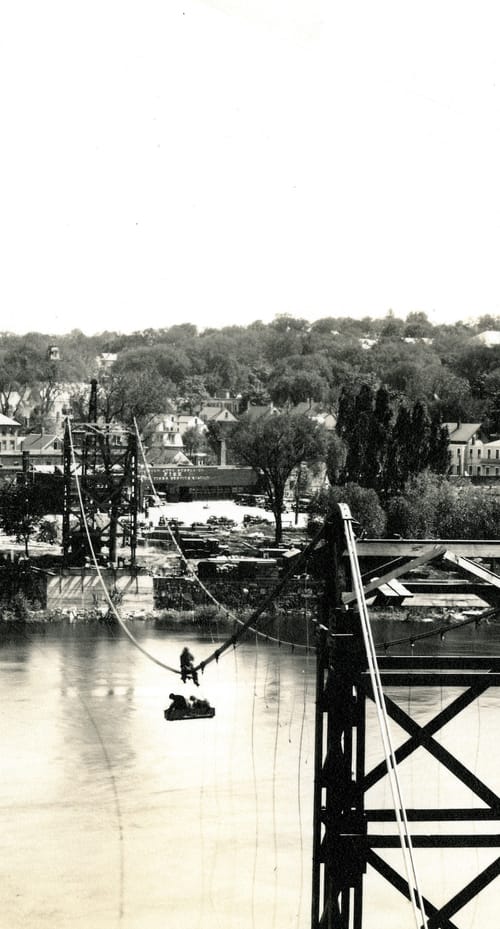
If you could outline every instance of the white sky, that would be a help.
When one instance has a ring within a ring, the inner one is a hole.
[[[499,2],[352,0],[39,0],[6,0],[0,11],[1,148],[0,217],[0,329],[22,332],[33,329],[56,333],[78,328],[89,333],[110,329],[126,331],[190,321],[202,327],[270,320],[279,312],[313,319],[328,315],[380,315],[425,310],[433,321],[450,321],[484,313],[500,314],[500,107]]]

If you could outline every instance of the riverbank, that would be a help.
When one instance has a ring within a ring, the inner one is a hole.
[[[247,609],[233,611],[209,604],[187,609],[155,610],[151,612],[137,611],[127,613],[119,612],[120,618],[127,623],[153,626],[159,629],[172,629],[193,628],[211,630],[232,630],[237,622],[245,622],[251,617],[253,610]],[[30,626],[88,624],[118,624],[116,618],[110,610],[102,609],[80,610],[29,610],[19,611],[4,609],[0,614],[0,631],[10,626]],[[431,611],[425,607],[407,608],[375,608],[369,610],[371,621],[375,623],[416,624],[456,624],[467,618],[474,619],[474,613],[480,619],[482,611],[445,611],[438,609]],[[281,635],[293,625],[303,629],[306,623],[313,632],[317,624],[316,611],[290,610],[277,607],[264,612],[255,623],[261,631],[267,629],[269,635],[271,627]],[[495,622],[495,616],[489,620]]]

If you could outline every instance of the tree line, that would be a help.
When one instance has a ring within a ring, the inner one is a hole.
[[[312,399],[335,411],[345,390],[358,391],[362,384],[385,386],[392,396],[425,403],[429,411],[445,421],[484,421],[489,429],[500,432],[500,345],[484,345],[476,336],[485,329],[500,330],[500,317],[481,316],[474,324],[433,325],[423,313],[411,313],[402,321],[389,312],[383,319],[327,317],[313,323],[282,314],[269,324],[257,321],[249,325],[200,330],[190,323],[128,334],[109,332],[88,336],[76,329],[63,337],[31,332],[23,336],[0,332],[0,411],[15,416],[14,398],[30,388],[41,392],[38,407],[34,412],[34,425],[50,415],[50,405],[61,383],[83,383],[100,374],[95,359],[102,353],[117,354],[112,376],[138,380],[140,372],[148,371],[148,390],[172,400],[191,413],[211,396],[226,390],[241,397],[241,405],[274,403],[279,406],[292,406]],[[60,360],[48,359],[47,348],[53,343],[59,348]]]
[[[482,536],[492,524],[473,522],[479,491],[448,484],[444,493],[442,483],[448,469],[448,436],[442,421],[481,421],[490,433],[500,432],[500,346],[483,344],[476,336],[484,329],[500,330],[500,317],[481,317],[475,324],[433,325],[423,313],[412,313],[403,322],[390,313],[382,320],[329,317],[313,322],[280,315],[272,323],[199,330],[190,324],[125,334],[107,332],[88,337],[76,330],[65,336],[0,334],[0,411],[15,416],[14,399],[33,389],[38,394],[30,429],[50,428],[51,407],[62,384],[73,385],[71,404],[75,418],[87,418],[89,378],[98,376],[98,413],[107,423],[117,420],[128,426],[136,420],[142,430],[154,414],[177,410],[196,412],[213,395],[226,391],[240,395],[241,408],[275,403],[283,412],[256,422],[244,417],[228,439],[235,460],[255,467],[263,477],[276,521],[277,540],[281,533],[281,512],[286,481],[301,464],[325,460],[333,498],[339,493],[354,500],[355,515],[378,532],[410,534],[457,532],[461,526],[445,514],[445,501],[462,515],[461,531]],[[336,433],[330,436],[307,417],[295,414],[294,407],[303,401],[317,402],[337,416]],[[103,352],[117,356],[115,362],[101,370],[96,361]],[[47,349],[52,343],[58,346],[60,359],[50,358]],[[186,439],[195,451],[201,437],[193,433]],[[491,497],[481,506],[483,514],[495,510]],[[437,487],[441,488],[441,506],[433,508]],[[209,433],[209,443],[216,446],[219,436]]]

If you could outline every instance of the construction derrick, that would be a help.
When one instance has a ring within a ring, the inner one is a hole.
[[[400,837],[395,826],[402,810],[369,807],[366,793],[418,749],[425,751],[468,789],[473,798],[471,807],[406,808],[404,814],[409,830],[404,853],[411,849],[500,849],[500,836],[491,824],[500,822],[500,796],[437,740],[437,734],[491,687],[500,687],[500,657],[388,655],[378,658],[378,673],[383,686],[385,712],[408,735],[394,753],[367,771],[365,749],[367,704],[374,699],[375,684],[369,665],[362,628],[366,610],[348,508],[340,506],[326,527],[329,566],[318,641],[312,901],[311,929],[362,929],[366,925],[384,925],[384,913],[370,914],[370,901],[364,898],[367,869],[371,868],[418,908],[417,923],[431,929],[458,929],[454,917],[500,874],[499,856],[479,873],[469,875],[470,880],[443,904],[438,905],[423,894],[415,905],[417,888],[408,879],[401,860],[402,874],[383,857],[383,851],[400,847]],[[461,688],[461,692],[431,720],[422,725],[385,693],[387,688]],[[380,823],[392,824],[390,831],[376,832]],[[405,573],[396,566],[389,573],[391,577]],[[437,546],[433,557],[443,557],[443,549]],[[493,574],[488,580],[496,587],[499,579]],[[369,582],[364,586],[367,593],[377,585]],[[459,567],[471,571],[470,565],[462,561]],[[455,831],[457,823],[464,823],[459,833]],[[448,835],[445,824],[453,824]],[[357,587],[358,597],[351,593]]]
[[[129,541],[131,565],[135,564],[137,537],[137,519],[139,492],[137,439],[134,433],[112,424],[99,425],[95,422],[67,424],[65,428],[64,448],[63,556],[66,564],[82,564],[91,557],[89,535],[94,553],[105,563],[116,564],[119,538]],[[78,476],[81,500],[78,493],[75,472]]]

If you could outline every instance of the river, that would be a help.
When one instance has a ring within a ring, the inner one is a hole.
[[[216,718],[167,723],[162,716],[171,690],[191,694],[195,690],[147,659],[119,630],[88,624],[66,624],[3,635],[0,641],[0,703],[2,742],[0,806],[1,929],[287,929],[308,929],[310,922],[315,656],[262,640],[245,642],[209,666],[201,679],[198,695],[207,697],[216,708]],[[438,737],[494,789],[499,789],[497,737],[499,719],[498,691],[488,691]],[[496,855],[490,851],[418,852],[424,894],[436,903],[447,898]],[[417,757],[400,766],[407,806],[441,802],[448,806],[469,802],[435,761]],[[211,653],[221,639],[155,629],[151,624],[134,623],[134,634],[160,660],[177,668],[179,652],[187,644],[198,661]],[[398,929],[413,925],[409,908],[370,871],[366,883],[366,927]],[[441,648],[446,652],[500,654],[500,627],[491,625],[451,632],[443,644],[424,642],[419,650]],[[466,928],[497,926],[498,889],[495,883],[457,917],[458,926]],[[445,705],[456,692],[407,689],[398,697],[420,723]],[[366,746],[370,765],[381,757],[373,714]],[[378,640],[400,636],[402,627],[378,626]],[[374,800],[389,802],[385,781]],[[386,857],[399,866],[396,852]]]

